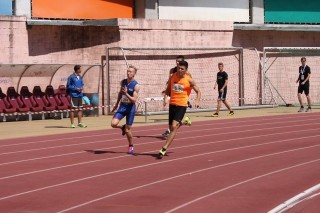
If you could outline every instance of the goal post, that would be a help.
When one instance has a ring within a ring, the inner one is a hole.
[[[108,104],[112,107],[116,102],[119,89],[120,81],[126,77],[126,71],[129,64],[136,66],[138,70],[136,77],[135,77],[141,86],[139,97],[141,102],[148,102],[148,112],[156,114],[156,113],[167,112],[168,106],[164,108],[161,98],[163,89],[164,90],[169,77],[169,70],[175,66],[175,60],[177,56],[182,55],[189,64],[189,71],[201,90],[202,94],[200,111],[212,111],[216,106],[217,96],[217,90],[213,89],[214,84],[218,70],[218,62],[224,63],[224,68],[229,76],[227,100],[235,107],[239,107],[247,105],[256,105],[261,104],[261,98],[257,91],[260,91],[259,74],[259,63],[255,51],[251,56],[255,58],[247,59],[243,58],[245,50],[241,47],[197,48],[132,48],[112,47],[106,49],[107,67],[107,86]],[[191,103],[193,103],[196,95],[193,91],[190,96]],[[247,69],[246,61],[248,61],[252,70]],[[256,62],[255,66],[251,66],[250,62]],[[195,109],[188,109],[189,112]],[[251,92],[249,90],[258,90]]]
[[[299,75],[299,66],[301,66],[301,57],[307,57],[307,65],[311,66],[310,90],[310,94],[313,104],[316,103],[316,99],[312,99],[319,96],[320,78],[320,73],[316,71],[320,64],[320,47],[265,47],[263,50],[263,63],[264,87],[263,102],[266,103],[272,99],[279,105],[291,106],[292,105],[299,105],[297,94],[298,85],[296,81]],[[305,102],[306,102],[305,97],[303,97]]]

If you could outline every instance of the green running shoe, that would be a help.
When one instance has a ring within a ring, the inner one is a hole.
[[[72,122],[71,127],[71,128],[75,128],[76,127]]]
[[[191,126],[191,122],[192,123],[189,117],[187,115],[185,118],[185,124],[189,126]]]
[[[87,126],[87,125],[83,123],[80,123],[79,122],[78,127],[82,128],[86,128]]]
[[[161,149],[158,154],[157,157],[157,159],[162,159],[163,157],[166,153],[166,149],[162,148]]]

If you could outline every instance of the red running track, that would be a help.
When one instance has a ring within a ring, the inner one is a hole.
[[[266,212],[307,189],[319,184],[320,176],[320,113],[303,113],[289,115],[194,122],[192,127],[182,127],[165,157],[159,161],[154,157],[165,142],[159,138],[166,125],[134,127],[135,155],[126,155],[127,141],[117,130],[93,131],[71,134],[45,136],[20,139],[0,140],[0,211],[17,213],[24,212],[71,212],[75,213],[110,212],[220,212],[235,213]],[[318,204],[319,195],[289,210],[308,208],[308,212],[319,212]]]

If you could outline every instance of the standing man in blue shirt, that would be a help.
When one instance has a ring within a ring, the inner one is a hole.
[[[70,114],[71,128],[75,128],[74,119],[74,111],[77,110],[78,112],[78,127],[84,128],[88,126],[82,122],[82,107],[83,89],[84,85],[82,76],[80,75],[82,70],[80,65],[75,65],[74,68],[74,73],[68,77],[67,84],[67,90],[69,94],[71,97],[71,108]]]
[[[134,78],[137,72],[137,68],[131,65],[127,68],[127,78],[122,80],[120,83],[120,89],[118,95],[117,101],[112,111],[113,112],[118,108],[117,112],[114,115],[111,122],[111,126],[114,128],[118,128],[122,130],[122,135],[126,135],[128,140],[129,145],[127,154],[133,154],[134,150],[132,139],[132,135],[131,128],[133,123],[136,110],[136,103],[138,99],[138,95],[140,88],[139,84]],[[119,121],[126,117],[126,125],[119,125]],[[119,102],[121,104],[118,109]]]

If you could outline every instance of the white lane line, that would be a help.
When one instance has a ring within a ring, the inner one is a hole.
[[[196,138],[200,138],[210,136],[215,136],[228,134],[228,135],[232,134],[249,132],[253,131],[257,131],[278,128],[284,128],[288,127],[301,126],[299,125],[291,125],[289,126],[284,126],[268,128],[260,129],[251,129],[243,131],[225,132],[220,132],[220,130],[218,134],[213,134],[197,136],[187,137],[174,139],[178,141],[181,140]],[[0,166],[2,166],[10,164],[18,163],[43,159],[55,157],[59,157],[68,155],[79,154],[83,154],[84,152],[82,151],[80,152],[74,152],[65,154],[49,156],[38,158],[27,159],[23,160],[8,162],[0,164]],[[275,133],[271,134],[272,135],[280,135],[282,134],[293,133],[297,131],[290,131],[288,132],[283,132]],[[136,146],[156,143],[160,142],[158,141],[149,141],[151,142],[141,143]],[[116,146],[118,147],[114,147],[100,148],[98,149],[106,149],[119,148],[123,146]],[[299,132],[302,131],[309,131],[316,130],[319,128],[314,128],[316,129],[311,129],[299,130]],[[107,142],[108,140],[104,141],[97,141],[91,143],[94,143]],[[310,125],[314,126],[314,124],[307,124],[305,125]],[[271,135],[269,134],[267,134],[267,135]]]
[[[46,169],[38,170],[30,172],[22,173],[14,175],[2,177],[0,177],[0,180],[6,179],[23,176],[33,174],[49,171],[76,166],[105,161],[121,158],[126,157],[131,157],[127,155],[123,156],[121,156],[104,159],[101,159],[92,161],[88,161],[72,164],[56,167],[54,167]],[[211,144],[215,144],[241,140],[246,139],[259,138],[277,135],[287,133],[301,132],[306,131],[316,130],[318,129],[318,128],[306,130],[293,131],[277,133],[267,134],[256,136],[245,137],[239,138],[229,139],[217,141],[203,143],[199,143],[190,145],[180,146],[172,148],[170,149],[173,150],[198,146],[201,146]],[[303,138],[296,138],[281,140],[259,144],[251,145],[249,147],[255,146],[266,145],[270,144],[279,143],[295,140],[301,139],[305,139],[306,137],[301,137]],[[184,140],[192,138],[198,138],[196,137],[187,137],[185,138],[181,138],[178,140]],[[316,135],[314,136],[307,136],[308,139],[309,138],[316,137],[320,137],[320,135]],[[198,137],[205,137],[210,136],[212,135],[202,135]],[[143,152],[146,153],[155,152],[158,150],[152,150],[154,151]],[[153,142],[151,143],[160,143],[157,141]],[[151,144],[150,142],[146,144]],[[142,145],[144,144],[140,144],[138,145]],[[229,151],[229,149],[226,150]]]
[[[314,160],[306,162],[292,166],[277,170],[258,176],[251,178],[246,180],[229,186],[213,192],[204,196],[202,196],[198,198],[191,201],[185,203],[174,208],[170,210],[165,212],[166,213],[171,213],[175,211],[179,210],[189,205],[214,195],[219,193],[230,189],[253,181],[259,179],[278,173],[285,171],[302,166],[304,166],[308,164],[316,163],[320,161],[320,159],[315,159],[317,160]]]
[[[0,145],[0,147],[14,146],[31,144],[58,141],[62,141],[66,140],[75,139],[87,138],[98,137],[106,135],[110,136],[111,135],[119,135],[118,131],[117,133],[107,133],[91,135],[77,136],[67,137],[63,138],[51,139],[42,140],[38,141],[34,141],[34,137],[31,142],[18,143],[14,144],[12,143],[4,145]],[[236,121],[232,120],[233,121],[232,124],[245,123],[257,121],[267,121],[284,120],[284,118],[281,118],[277,117],[275,118],[260,118],[249,120],[250,121],[244,120],[239,120],[237,119]],[[137,130],[136,133],[148,131],[159,130],[159,127],[150,129],[144,129],[140,130],[140,125]],[[218,124],[223,126],[224,123],[228,124],[232,123],[231,122],[230,120],[221,120]],[[201,124],[202,128],[204,126],[212,126],[212,123],[208,123],[204,124]],[[14,140],[12,139],[0,139],[0,143],[2,141],[10,140]],[[289,119],[296,119],[296,116],[290,116]],[[107,129],[104,131],[112,131],[112,129]],[[313,120],[319,120],[317,119],[310,119]],[[315,118],[315,116],[312,117]],[[161,125],[156,125],[159,126]]]
[[[293,197],[281,204],[269,211],[267,212],[270,213],[280,213],[286,211],[296,205],[311,197],[312,198],[318,195],[316,194],[310,197],[310,195],[319,190],[320,190],[320,184],[318,184],[314,186],[297,195]],[[319,192],[318,194],[320,194]]]
[[[124,140],[121,138],[117,138],[119,139],[112,139],[89,142],[86,142],[74,144],[63,145],[57,146],[47,147],[32,149],[16,151],[1,153],[0,152],[0,156],[2,155],[17,154],[27,152],[38,151],[52,149],[68,147],[84,145],[89,144],[101,143],[104,142],[113,141]],[[285,126],[281,125],[274,127],[265,128],[248,130],[243,130],[231,132],[221,133],[219,134],[232,134],[241,132],[241,133],[245,132],[254,131],[260,131],[271,129],[279,129],[289,127],[301,126],[301,124],[297,124],[295,125]],[[188,133],[202,131],[211,130],[213,131],[219,129],[226,129],[230,128],[233,129],[236,127],[223,127],[221,128],[214,128],[194,130],[188,131]],[[276,122],[272,122],[270,123],[266,123],[250,125],[242,125],[241,128],[246,127],[259,126],[263,126],[267,124],[279,124]],[[316,122],[318,123],[308,123],[304,124],[305,126],[310,125],[320,124],[320,122]],[[296,121],[292,121],[290,122],[284,122],[287,123],[296,123]],[[278,122],[282,124],[284,123],[282,122]],[[307,121],[309,120],[305,120],[303,121]]]
[[[238,161],[236,161],[211,167],[186,173],[168,178],[160,180],[128,189],[121,191],[108,195],[76,205],[66,209],[64,209],[56,213],[62,213],[70,211],[90,204],[108,198],[121,194],[135,190],[136,190],[167,181],[179,178],[193,174],[202,172],[231,165],[242,163],[248,161],[254,160],[275,155],[291,152],[297,150],[286,150],[288,151],[281,152],[265,155],[259,156]],[[165,213],[169,213],[175,211],[193,203],[213,195],[221,192],[252,181],[264,177],[277,173],[294,168],[302,166],[320,161],[320,159],[310,161],[306,162],[278,170],[258,176],[255,177],[224,188],[204,196],[198,198],[168,211]],[[312,147],[299,148],[299,150],[304,149],[313,148],[316,146],[310,146]]]
[[[236,150],[253,147],[277,143],[278,142],[269,142],[271,143],[267,143],[259,145],[253,145],[234,148],[223,150],[204,153],[179,158],[170,160],[155,162],[157,163],[151,163],[133,167],[118,170],[100,174],[87,177],[78,179],[57,184],[31,190],[15,194],[0,198],[0,201],[3,200],[20,196],[40,191],[57,187],[79,182],[96,178],[108,175],[113,174],[119,173],[142,168],[154,166],[156,165],[168,163],[201,156],[207,155]],[[285,153],[293,151],[301,150],[310,148],[319,147],[320,145],[315,145],[311,146],[284,151],[271,154],[263,155],[261,156],[273,156],[273,155]],[[315,137],[313,136],[308,136],[304,137],[298,138],[295,140],[298,140]],[[256,157],[250,158],[248,159],[257,159],[262,157],[260,156]],[[240,161],[235,161],[237,162],[248,161],[246,160],[242,160]],[[225,164],[222,165],[232,165],[229,163]],[[217,168],[221,166],[216,166],[213,168]],[[319,137],[320,135],[316,135]],[[187,173],[190,174],[190,172]],[[295,139],[290,139],[293,140]]]

